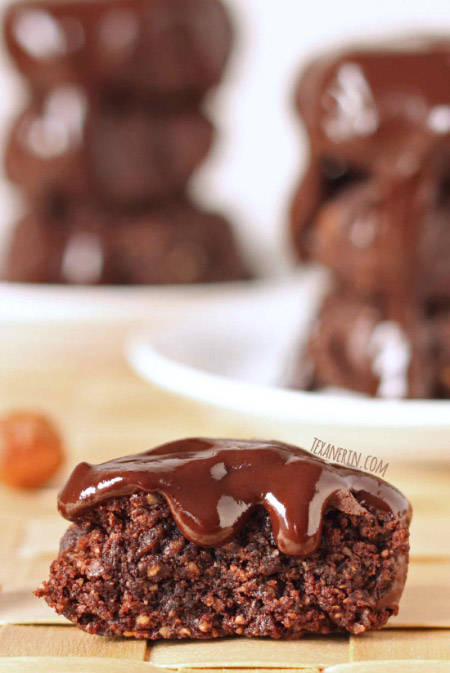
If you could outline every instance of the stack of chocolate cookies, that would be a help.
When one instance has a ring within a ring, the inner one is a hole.
[[[450,398],[450,42],[422,39],[390,49],[363,49],[329,54],[315,60],[305,69],[296,92],[297,108],[306,127],[310,144],[310,161],[293,203],[291,225],[294,245],[300,259],[319,262],[331,271],[333,286],[313,326],[306,352],[298,359],[293,385],[306,389],[343,388],[381,397]]]
[[[12,127],[6,152],[7,176],[24,191],[30,211],[13,231],[5,275],[8,280],[26,282],[99,284],[149,284],[206,282],[236,280],[247,275],[228,222],[222,216],[202,210],[187,195],[187,185],[194,172],[207,155],[213,141],[214,127],[202,111],[203,98],[221,79],[232,45],[232,26],[220,0],[32,0],[13,4],[6,13],[5,38],[9,53],[30,88],[30,102]]]

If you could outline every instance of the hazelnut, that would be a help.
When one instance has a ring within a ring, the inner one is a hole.
[[[180,629],[178,634],[180,637],[184,637],[189,638],[191,635],[191,633],[189,629],[185,627],[184,627]]]
[[[187,565],[188,570],[191,575],[199,575],[200,571],[196,563],[194,562],[189,562]]]
[[[137,626],[144,627],[149,625],[150,621],[150,617],[147,615],[141,614],[136,618],[136,622]]]
[[[159,572],[161,568],[162,567],[158,564],[154,564],[148,568],[147,571],[147,575],[149,578],[152,577],[156,576]]]
[[[17,412],[0,419],[0,480],[11,486],[25,488],[37,488],[41,486],[51,478],[62,464],[64,455],[61,437],[51,421],[43,415],[32,412]]]

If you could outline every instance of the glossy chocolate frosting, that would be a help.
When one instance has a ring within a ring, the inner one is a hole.
[[[275,541],[280,552],[295,556],[308,556],[319,547],[324,513],[329,506],[354,515],[363,514],[365,502],[384,511],[410,519],[411,509],[407,500],[399,491],[382,480],[358,470],[328,463],[297,447],[273,441],[253,440],[231,440],[195,438],[176,441],[146,452],[117,459],[95,466],[83,462],[77,466],[59,496],[58,504],[61,515],[70,520],[75,520],[108,499],[144,491],[159,493],[166,499],[176,523],[185,537],[200,546],[221,546],[236,536],[255,506],[262,505],[267,511],[271,519]]]
[[[421,230],[428,224],[430,211],[439,207],[443,198],[447,198],[450,172],[450,41],[422,38],[387,47],[355,49],[328,54],[312,62],[305,70],[297,88],[296,104],[307,130],[311,153],[309,166],[294,203],[292,214],[293,234],[300,256],[310,256],[316,217],[324,202],[355,183],[365,183],[369,199],[378,204],[369,221],[363,209],[354,224],[365,218],[368,228],[375,228],[384,245],[372,253],[378,256],[377,292],[383,296],[387,304],[388,318],[408,324],[416,318],[416,307],[429,287],[421,280],[420,257]]]

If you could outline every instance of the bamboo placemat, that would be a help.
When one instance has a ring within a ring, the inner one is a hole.
[[[408,583],[402,600],[400,613],[383,631],[359,636],[308,637],[290,642],[238,639],[207,642],[185,642],[149,644],[141,641],[107,639],[88,635],[69,625],[30,593],[47,575],[49,563],[55,556],[59,539],[67,524],[57,515],[55,506],[57,486],[74,464],[82,459],[98,462],[121,454],[143,450],[154,444],[186,435],[245,436],[245,429],[232,417],[169,396],[141,382],[121,363],[98,369],[89,368],[59,369],[43,376],[42,371],[6,371],[0,373],[0,412],[20,408],[42,408],[58,420],[70,444],[70,453],[64,472],[50,488],[26,494],[0,487],[0,671],[44,673],[75,672],[139,673],[157,668],[214,671],[299,671],[342,673],[393,671],[408,673],[435,671],[450,673],[450,464],[435,467],[397,464],[393,455],[387,477],[407,494],[413,503],[414,515],[411,538],[412,554]]]

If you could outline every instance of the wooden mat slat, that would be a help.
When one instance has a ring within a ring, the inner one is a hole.
[[[255,667],[270,668],[278,668],[323,667],[330,664],[349,661],[349,640],[347,636],[333,636],[324,637],[316,636],[306,636],[297,641],[272,641],[265,639],[233,639],[212,641],[160,642],[151,648],[149,660],[155,665],[170,668],[249,668]]]
[[[392,630],[387,629],[379,632],[372,632],[350,638],[350,661],[368,661],[394,659],[419,660],[423,659],[440,660],[450,660],[450,630],[439,630],[433,631],[431,636],[429,631],[424,629]]]
[[[3,673],[162,673],[154,667],[144,662],[124,661],[123,659],[107,658],[65,657],[37,657],[20,657],[0,658],[0,671]]]
[[[390,619],[388,623],[388,628],[402,628],[406,627],[413,628],[450,628],[450,562],[427,562],[411,561],[409,568],[406,586],[400,602],[400,610],[398,615]]]
[[[379,660],[381,661],[363,662],[342,664],[326,668],[322,673],[450,673],[450,661],[428,660]]]
[[[5,673],[161,673],[157,668],[148,664],[137,662],[126,662],[122,660],[108,659],[102,659],[42,657],[22,657],[16,658],[0,659],[0,670]],[[414,661],[383,661],[343,664],[322,669],[323,673],[387,673],[446,673],[450,673],[450,661]],[[319,673],[321,669],[315,668],[313,669],[302,669],[303,673]],[[234,673],[249,673],[248,669],[235,670]],[[261,673],[262,669],[252,669],[252,673]],[[282,669],[274,669],[271,673],[279,673]],[[185,669],[184,673],[191,673],[189,669]],[[207,669],[202,673],[211,673]]]
[[[91,635],[72,627],[58,626],[39,626],[5,625],[0,632],[0,657],[35,656],[76,657],[90,657],[100,658],[105,657],[141,661],[145,661],[147,642],[129,639],[114,639]]]
[[[12,624],[27,625],[69,625],[70,623],[65,618],[58,615],[47,605],[45,601],[35,597],[32,592],[35,586],[31,586],[26,589],[0,593],[0,625]]]

